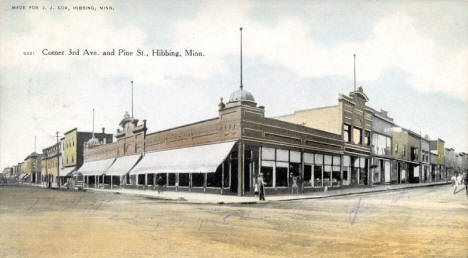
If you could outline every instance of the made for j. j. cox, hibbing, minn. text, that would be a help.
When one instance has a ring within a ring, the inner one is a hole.
[[[182,51],[167,49],[153,49],[148,51],[140,49],[133,50],[123,49],[111,49],[103,51],[98,51],[91,49],[86,48],[82,49],[78,48],[72,48],[65,50],[58,50],[45,48],[41,50],[41,54],[45,56],[125,56],[129,57],[134,56],[142,56],[165,57],[181,57],[185,56],[192,57],[200,57],[204,56],[204,52],[191,49],[185,49]],[[25,55],[35,55],[35,51],[26,51],[22,53]]]

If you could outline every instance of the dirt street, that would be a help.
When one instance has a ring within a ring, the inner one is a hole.
[[[468,199],[464,191],[454,194],[450,185],[425,188],[312,200],[291,201],[246,205],[195,205],[182,202],[164,201],[119,194],[83,192],[69,192],[21,186],[0,187],[0,257],[199,257],[366,257],[370,256],[385,257],[468,257]]]

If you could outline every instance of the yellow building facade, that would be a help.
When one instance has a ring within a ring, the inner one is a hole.
[[[63,142],[64,146],[63,147],[63,164],[65,167],[74,166],[77,164],[77,129],[75,128],[65,134]]]
[[[316,108],[296,111],[292,114],[285,115],[281,116],[275,118],[280,120],[305,126],[341,135],[342,121],[343,103],[340,102],[338,105]]]

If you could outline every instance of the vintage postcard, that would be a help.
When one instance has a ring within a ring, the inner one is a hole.
[[[334,1],[291,1],[87,0],[0,0],[0,257],[468,257],[468,2],[463,0],[393,1],[340,0]]]

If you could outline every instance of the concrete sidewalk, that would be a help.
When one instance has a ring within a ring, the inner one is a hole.
[[[364,187],[329,190],[325,192],[313,192],[300,195],[276,195],[266,196],[266,201],[259,201],[258,197],[241,197],[230,195],[224,195],[203,193],[187,192],[181,192],[167,191],[159,193],[154,190],[115,189],[98,189],[92,188],[86,189],[87,191],[100,192],[106,192],[124,194],[128,194],[164,200],[170,200],[191,203],[197,203],[204,204],[208,203],[217,204],[249,204],[270,202],[277,201],[287,201],[307,199],[313,199],[333,197],[367,193],[377,192],[426,187],[450,184],[446,182],[438,182],[436,183],[408,184],[396,185],[380,185]]]

